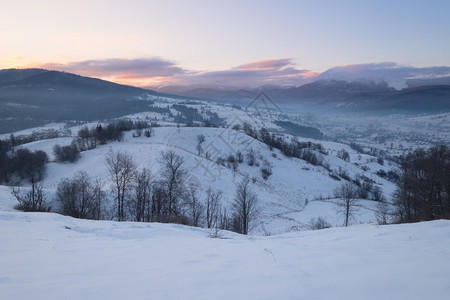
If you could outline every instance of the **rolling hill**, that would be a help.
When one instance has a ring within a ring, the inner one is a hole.
[[[98,79],[86,77],[68,73],[38,69],[26,69],[22,70],[10,69],[8,70],[0,70],[0,126],[2,132],[14,131],[53,121],[70,120],[78,120],[91,121],[117,117],[124,114],[143,111],[152,103],[151,98],[162,95],[152,91],[113,83]]]

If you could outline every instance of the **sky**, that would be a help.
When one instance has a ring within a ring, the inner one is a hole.
[[[418,68],[450,66],[450,17],[450,0],[421,1],[353,0],[242,1],[172,0],[159,1],[143,0],[80,0],[74,1],[0,0],[0,69],[38,67],[61,70],[137,86],[155,86],[164,84],[201,85],[257,86],[266,84],[297,85],[310,81],[321,73],[333,67],[364,64],[387,65],[398,67]]]

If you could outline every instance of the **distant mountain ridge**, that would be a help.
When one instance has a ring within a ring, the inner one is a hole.
[[[259,94],[261,88],[246,88],[197,87],[193,89],[186,87],[177,90],[177,95],[156,92],[152,90],[118,84],[99,79],[82,76],[70,73],[40,69],[9,69],[0,71],[0,131],[6,132],[19,130],[23,127],[37,126],[50,121],[73,120],[91,121],[108,119],[124,115],[148,110],[154,97],[162,97],[188,99],[208,99],[247,106]],[[297,105],[304,106],[311,111],[328,111],[395,112],[430,113],[450,111],[450,85],[433,85],[417,86],[401,90],[396,90],[383,81],[349,81],[330,79],[322,79],[297,87],[264,86],[264,90],[274,102],[283,105]],[[178,87],[164,87],[164,92],[170,92]],[[437,83],[434,81],[413,81],[417,83]],[[443,79],[439,82],[447,82]]]
[[[263,89],[276,103],[288,105],[301,105],[320,110],[350,110],[354,111],[407,112],[417,113],[442,112],[450,111],[450,85],[427,85],[397,90],[391,87],[384,81],[356,81],[350,82],[342,80],[322,79],[297,87],[282,87],[270,86]],[[242,105],[250,103],[261,90],[261,88],[247,89],[235,89],[201,88],[181,91],[178,93],[195,97],[207,98],[225,102],[230,102]],[[170,92],[169,87],[164,90]]]
[[[445,66],[417,67],[401,65],[393,62],[379,62],[381,63],[350,64],[333,67],[319,74],[308,83],[297,86],[268,86],[253,88],[240,88],[204,86],[200,89],[183,87],[169,86],[163,87],[166,92],[209,98],[222,101],[231,101],[241,104],[250,103],[262,89],[277,102],[289,105],[307,106],[317,111],[343,109],[371,112],[410,112],[414,113],[443,112],[450,111],[450,67]],[[428,86],[419,90],[412,88]]]

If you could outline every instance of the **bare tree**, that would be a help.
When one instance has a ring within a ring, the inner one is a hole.
[[[263,165],[261,168],[261,174],[263,179],[266,180],[272,175],[272,165],[266,160],[264,160]]]
[[[152,221],[156,221],[158,222],[162,221],[162,216],[166,213],[167,209],[167,192],[164,183],[160,181],[156,181],[152,184],[151,207],[151,215],[150,217]]]
[[[144,167],[141,171],[136,174],[135,182],[134,187],[135,195],[133,203],[132,208],[136,221],[143,221],[150,222],[151,218],[151,203],[152,177],[151,172]]]
[[[112,151],[107,154],[106,161],[107,167],[109,172],[110,178],[113,182],[113,189],[116,193],[117,209],[117,217],[119,222],[125,220],[125,214],[124,207],[125,197],[127,192],[132,186],[133,180],[135,176],[136,172],[136,166],[131,155],[127,153],[123,152],[112,152]]]
[[[310,229],[313,230],[319,230],[329,228],[331,227],[331,224],[327,222],[325,217],[323,217],[319,216],[316,220],[316,218],[312,218],[308,224]]]
[[[237,185],[236,194],[234,200],[232,204],[233,215],[236,221],[236,225],[240,226],[235,230],[243,234],[247,234],[251,228],[251,224],[257,219],[259,211],[257,206],[258,204],[258,198],[255,192],[253,192],[250,186],[250,181],[248,177],[245,177],[242,182]]]
[[[389,204],[384,200],[381,201],[377,203],[377,209],[375,213],[376,215],[377,221],[379,225],[384,225],[388,224],[390,213]]]
[[[384,202],[386,201],[385,195],[384,197],[382,189],[379,186],[375,186],[373,189],[372,193],[374,202],[375,201]]]
[[[249,166],[253,166],[256,162],[256,159],[255,154],[253,149],[251,149],[247,152],[246,156],[247,162]]]
[[[345,161],[349,162],[350,160],[350,156],[348,152],[344,149],[342,149],[337,152],[337,157]]]
[[[100,219],[101,209],[101,205],[104,195],[101,182],[98,180],[92,180],[90,176],[84,170],[76,173],[72,179],[63,179],[58,185],[56,195],[56,199],[61,205],[62,213],[76,218],[93,219]]]
[[[198,136],[197,134],[197,144],[196,149],[198,152],[199,157],[204,151],[202,145],[205,141],[205,136],[203,134],[199,134]]]
[[[101,126],[91,130],[86,126],[84,127],[78,131],[78,136],[76,140],[77,146],[80,151],[84,151],[96,148],[97,147],[97,143],[98,141],[93,133],[94,131],[100,129],[101,131]]]
[[[190,186],[189,191],[188,204],[187,202],[188,212],[193,225],[197,227],[197,226],[201,226],[202,220],[204,213],[204,205],[200,201],[199,193],[198,188],[194,186]]]
[[[43,186],[40,182],[32,181],[31,190],[25,194],[21,193],[20,188],[12,188],[12,194],[16,199],[20,203],[16,207],[16,209],[27,211],[34,211],[45,212],[50,211],[50,207],[45,204],[45,198],[43,192]]]
[[[103,203],[106,196],[105,197],[105,193],[103,190],[104,183],[101,179],[97,178],[95,178],[92,182],[91,180],[92,189],[94,200],[94,204],[93,219],[101,220],[102,216],[102,203]]]
[[[179,214],[179,201],[185,192],[184,181],[186,173],[183,167],[184,159],[171,150],[172,151],[163,152],[161,155],[161,161],[163,165],[163,169],[162,174],[163,179],[162,181],[164,185],[167,192],[168,212],[169,218],[173,215]]]
[[[228,216],[227,209],[225,206],[220,213],[220,218],[219,216],[220,221],[220,225],[219,223],[220,229],[228,230],[232,229],[230,226],[231,221],[229,217]]]
[[[345,219],[344,226],[348,227],[350,219],[353,219],[354,215],[358,210],[357,204],[357,200],[358,190],[352,183],[346,182],[339,187],[335,189],[334,193],[336,198],[339,198],[337,203],[338,207],[337,209],[339,213],[343,214]]]
[[[53,148],[53,152],[57,161],[60,162],[64,162],[68,161],[72,163],[79,159],[80,157],[80,151],[79,151],[77,146],[75,143],[71,143],[71,145],[61,147],[58,143]]]
[[[221,191],[217,191],[213,190],[210,186],[206,192],[205,210],[206,212],[206,222],[207,228],[212,228],[216,226],[219,217],[220,209],[220,202],[222,197],[222,193]]]
[[[13,189],[12,194],[19,202],[16,208],[26,211],[46,211],[50,209],[44,204],[43,187],[40,182],[44,177],[46,169],[46,164],[48,161],[48,157],[46,153],[40,150],[33,152],[27,149],[20,149],[16,151],[11,159],[4,162],[5,164],[10,166],[10,173],[16,173],[21,178],[26,178],[31,184],[31,190],[27,193],[25,195],[21,193],[19,189]],[[9,170],[6,170],[7,174]]]

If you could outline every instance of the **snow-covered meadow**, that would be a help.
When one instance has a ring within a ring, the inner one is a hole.
[[[220,238],[211,238],[214,232],[204,229],[168,224],[80,220],[51,213],[25,213],[12,210],[13,202],[6,197],[7,189],[1,187],[0,224],[0,299],[258,299],[447,299],[450,294],[450,221],[439,221],[400,225],[358,225],[314,231],[293,232],[274,236],[243,236],[228,232],[219,232]]]

